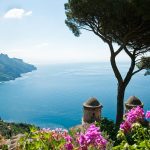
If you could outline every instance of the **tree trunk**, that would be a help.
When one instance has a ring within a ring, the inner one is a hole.
[[[119,126],[123,119],[124,109],[124,99],[125,89],[125,85],[123,84],[118,84],[118,89],[117,93],[118,91],[117,96],[117,110],[116,121],[116,125]]]
[[[124,109],[124,98],[125,90],[132,77],[135,65],[135,53],[133,54],[130,53],[127,48],[123,45],[115,52],[113,47],[112,42],[108,42],[109,47],[110,49],[111,55],[110,60],[113,71],[118,82],[117,100],[117,110],[116,121],[116,125],[119,126],[123,119]],[[116,60],[116,56],[120,53],[122,49],[124,49],[128,56],[129,56],[131,60],[131,64],[129,69],[124,79],[123,79],[118,67],[117,66]]]

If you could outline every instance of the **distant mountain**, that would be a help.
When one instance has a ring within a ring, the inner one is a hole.
[[[25,73],[30,72],[37,69],[36,68],[36,67],[30,64],[28,64],[24,62],[23,61],[22,59],[14,58],[9,58],[8,55],[2,54],[0,54],[0,81],[6,81],[13,80],[18,77],[20,77],[22,73]]]

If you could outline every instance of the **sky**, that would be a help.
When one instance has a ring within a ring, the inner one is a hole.
[[[82,33],[80,37],[75,37],[73,34],[65,24],[65,15],[64,4],[68,0],[0,0],[0,53],[4,53],[9,55],[11,57],[15,57],[20,58],[27,62],[35,64],[40,64],[63,63],[88,62],[105,62],[109,61],[110,52],[108,46],[98,37],[91,32],[85,31],[81,31]],[[124,61],[128,60],[122,54],[118,60]]]

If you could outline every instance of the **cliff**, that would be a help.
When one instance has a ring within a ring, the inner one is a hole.
[[[28,64],[24,62],[23,61],[22,59],[14,58],[9,58],[8,55],[2,54],[0,54],[0,81],[5,81],[14,80],[16,78],[21,76],[21,74],[33,71],[34,70],[36,70],[36,67],[30,64]]]

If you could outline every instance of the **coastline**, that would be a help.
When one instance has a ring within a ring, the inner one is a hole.
[[[37,67],[33,66],[36,68],[32,70],[24,73],[22,73],[18,76],[17,76],[12,79],[1,81],[0,80],[0,84],[6,83],[11,81],[15,81],[16,79],[21,78],[25,75],[29,73],[33,72],[37,70]]]

